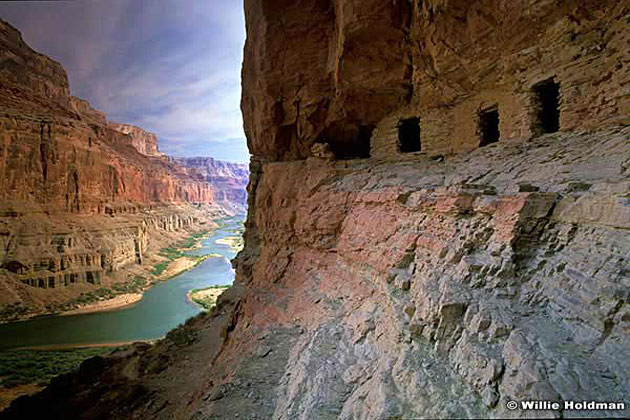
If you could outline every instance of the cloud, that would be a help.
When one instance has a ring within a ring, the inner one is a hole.
[[[223,159],[245,162],[248,158],[240,110],[240,68],[245,33],[242,1],[194,0],[112,0],[108,1],[0,3],[0,15],[19,28],[32,47],[60,61],[68,71],[73,93],[90,101],[93,106],[106,112],[111,120],[138,125],[157,134],[163,151],[177,155],[207,155]]]

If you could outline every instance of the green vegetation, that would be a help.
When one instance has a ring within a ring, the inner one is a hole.
[[[158,276],[162,274],[165,271],[168,266],[170,262],[171,261],[165,261],[167,262],[162,262],[155,265],[153,270],[151,272],[152,275],[154,275]]]
[[[110,299],[114,297],[119,294],[110,289],[106,288],[100,288],[90,292],[83,293],[77,297],[69,300],[62,304],[53,304],[46,307],[53,312],[60,311],[64,311],[73,309],[80,305],[84,305],[105,299]]]
[[[231,286],[212,286],[206,288],[198,289],[194,289],[189,292],[190,299],[194,302],[199,305],[206,310],[210,310],[211,308],[215,306],[218,295]],[[210,290],[218,292],[216,293],[205,294],[202,293]]]
[[[0,321],[8,321],[17,319],[21,316],[29,312],[29,307],[24,306],[20,302],[13,304],[9,304],[4,307],[0,308]]]
[[[134,293],[141,292],[144,288],[146,286],[147,282],[146,278],[142,276],[136,275],[133,281],[129,283],[118,283],[113,286],[113,290],[119,293]]]
[[[79,366],[84,359],[99,355],[106,355],[115,349],[111,348],[99,347],[101,348],[87,348],[49,351],[39,350],[16,350],[0,352],[0,386],[7,388],[33,383],[42,386],[47,385],[52,378],[61,374],[71,371]]]
[[[110,288],[102,287],[93,291],[84,293],[63,303],[52,303],[46,306],[46,310],[53,313],[58,312],[62,312],[74,309],[79,306],[85,305],[105,299],[110,299],[118,295],[126,293],[140,293],[148,286],[149,280],[142,276],[136,275],[131,282],[113,284]],[[161,249],[158,254],[167,260],[156,264],[151,271],[150,274],[154,276],[158,276],[162,275],[172,261],[184,256],[197,259],[197,265],[210,256],[195,256],[187,255],[182,251],[192,247],[201,239],[206,236],[209,231],[205,230],[198,233],[195,233],[169,247]],[[19,303],[0,307],[0,321],[9,321],[16,320],[29,313],[31,309]]]
[[[244,225],[240,225],[237,227],[229,229],[226,229],[227,232],[237,234],[240,236],[244,233],[245,227],[244,229]]]
[[[199,332],[185,325],[180,325],[166,334],[165,340],[171,342],[179,347],[187,346],[192,344],[198,340]]]
[[[181,347],[190,345],[199,340],[199,333],[198,328],[195,324],[206,316],[205,311],[187,319],[184,323],[179,325],[167,333],[163,341],[169,342]]]
[[[159,252],[158,255],[159,255],[166,258],[170,261],[174,260],[181,257],[185,255],[183,252],[177,249],[170,247],[166,248],[162,248]]]
[[[235,236],[233,237],[228,237],[224,238],[222,243],[224,243],[229,244],[229,245],[233,250],[237,252],[243,249],[244,245],[244,241],[242,236]]]
[[[131,282],[114,284],[111,289],[107,288],[102,288],[89,292],[83,293],[77,297],[69,300],[61,304],[52,304],[47,307],[47,309],[53,312],[58,312],[70,310],[75,308],[78,306],[93,303],[105,299],[111,299],[118,295],[126,293],[138,293],[143,290],[147,283],[147,279],[142,276],[136,275]]]
[[[176,244],[177,247],[183,249],[187,249],[192,247],[201,239],[207,234],[207,231],[203,231],[198,233],[193,234],[189,237],[181,241]]]
[[[168,260],[157,264],[156,264],[151,272],[152,275],[159,276],[165,271],[169,264],[171,262],[183,256],[187,256],[182,250],[188,249],[192,247],[202,238],[207,234],[207,231],[203,231],[198,233],[193,234],[170,247],[162,248],[158,254]]]

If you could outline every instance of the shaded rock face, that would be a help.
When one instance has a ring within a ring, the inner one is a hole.
[[[396,140],[396,129],[403,118],[420,118],[423,149],[437,154],[471,150],[479,145],[477,112],[498,106],[500,134],[503,139],[528,137],[539,134],[536,114],[538,106],[533,90],[538,83],[551,79],[560,85],[560,129],[570,131],[590,129],[623,122],[630,110],[630,101],[621,86],[628,83],[627,56],[627,9],[617,1],[558,2],[540,1],[458,2],[437,0],[420,2],[339,0],[267,1],[246,1],[248,37],[244,56],[242,108],[251,154],[270,160],[288,160],[308,157],[313,142],[330,143],[337,156],[343,156],[367,135],[372,137],[372,156],[401,155]]]
[[[343,144],[353,144],[359,137],[361,130],[371,131],[376,123],[387,113],[407,102],[412,95],[411,77],[413,72],[409,36],[412,11],[409,2],[307,0],[301,1],[249,1],[245,3],[248,33],[243,70],[243,92],[242,107],[250,151],[253,155],[273,160],[305,158],[314,142],[334,141]]]
[[[0,77],[3,85],[17,85],[28,86],[37,95],[66,104],[70,95],[70,90],[65,69],[57,62],[44,55],[38,53],[31,49],[23,40],[19,31],[0,20]]]
[[[248,165],[222,161],[207,157],[192,157],[188,158],[169,158],[170,161],[185,168],[188,174],[199,177],[212,186],[214,194],[214,201],[230,206],[241,209],[245,209],[247,202],[247,192],[246,190],[249,179],[249,170]]]
[[[316,418],[525,418],[527,412],[506,410],[508,400],[568,400],[627,401],[630,384],[628,365],[630,330],[627,298],[630,244],[627,193],[630,182],[627,175],[630,127],[585,134],[557,134],[483,148],[439,161],[426,157],[403,162],[304,160],[251,166],[252,178],[245,250],[237,256],[237,284],[219,299],[219,308],[190,327],[200,337],[192,345],[168,349],[168,340],[147,353],[109,361],[113,367],[72,387],[57,385],[30,399],[23,399],[6,412],[6,419],[38,414],[38,406],[63,418],[82,406],[84,417],[100,419],[115,411],[120,418],[168,419],[249,418],[307,419]],[[119,399],[127,388],[143,388],[141,396]],[[597,411],[592,416],[627,416],[627,412]],[[159,372],[144,367],[165,359]],[[563,417],[583,416],[584,412],[562,411]],[[535,416],[560,414],[540,411]]]
[[[284,328],[297,329],[269,415],[277,419],[362,418],[524,417],[529,413],[505,409],[508,401],[537,400],[625,401],[630,395],[630,337],[627,294],[629,284],[630,216],[628,209],[630,138],[626,85],[630,79],[627,24],[630,10],[616,1],[586,2],[318,1],[246,1],[248,36],[243,73],[243,111],[253,162],[246,247],[237,260],[237,281],[246,287],[238,310],[239,320],[214,371],[231,373],[225,382],[232,385],[242,379],[237,367],[257,363],[259,340]],[[354,147],[362,127],[370,127],[370,159],[339,162],[321,154],[324,142],[338,159]],[[216,402],[198,402],[199,418],[223,412],[232,402],[227,396]],[[577,416],[579,412],[563,410],[545,415]],[[628,416],[626,412],[599,412],[592,415]],[[420,128],[401,131],[405,122]]]
[[[211,217],[235,211],[216,202],[214,186],[201,176],[188,173],[188,169],[171,161],[158,151],[156,136],[138,127],[107,122],[105,114],[92,108],[87,101],[71,96],[65,71],[59,64],[29,48],[15,28],[0,20],[0,291],[0,320],[6,320],[5,305],[21,305],[30,310],[40,310],[49,303],[67,300],[91,288],[108,287],[125,268],[144,263],[151,245],[166,244],[168,238],[196,230]],[[238,183],[244,182],[240,173]]]
[[[164,419],[261,418],[266,419],[491,418],[607,416],[628,417],[630,411],[509,411],[507,401],[627,401],[630,397],[630,312],[628,290],[630,284],[629,141],[627,84],[629,76],[627,43],[629,8],[619,2],[468,1],[245,0],[248,37],[245,53],[242,106],[252,159],[244,249],[235,260],[236,285],[219,299],[217,311],[191,325],[201,338],[195,344],[175,350],[163,349],[168,340],[152,350],[170,361],[162,372],[141,372],[138,360],[153,361],[158,354],[131,356],[107,374],[96,375],[79,388],[55,386],[10,408],[8,416],[33,414],[41,405],[59,410],[88,400],[94,403],[82,414],[95,417],[119,408],[112,397],[138,385],[145,387],[145,397],[123,401],[126,418]],[[354,152],[363,132],[368,132],[370,159],[338,160]],[[542,124],[540,113],[549,106],[558,120]],[[550,98],[538,96],[543,87],[555,85]],[[484,140],[482,127],[493,136]]]
[[[630,215],[626,196],[630,181],[626,171],[630,130],[617,128],[591,135],[554,135],[473,152],[438,162],[426,157],[410,162],[394,163],[361,161],[330,163],[317,159],[264,165],[258,185],[246,249],[239,259],[240,280],[248,283],[239,321],[227,350],[242,349],[245,361],[254,358],[259,337],[277,330],[277,325],[291,325],[306,330],[297,337],[277,389],[279,395],[273,411],[273,418],[385,418],[389,417],[450,418],[523,416],[506,410],[507,400],[626,400],[630,383],[627,359],[630,349],[627,295]],[[213,413],[231,404],[227,398],[224,403],[200,404],[204,413]],[[239,363],[238,356],[226,356],[232,364]],[[625,416],[628,411],[604,414]],[[580,414],[565,410],[564,417]]]
[[[110,126],[115,130],[128,135],[131,139],[132,146],[141,154],[149,156],[160,156],[162,155],[158,150],[157,136],[143,129],[132,125],[126,124],[110,123]]]

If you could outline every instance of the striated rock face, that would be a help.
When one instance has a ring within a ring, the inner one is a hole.
[[[0,314],[3,321],[50,311],[79,294],[101,288],[110,288],[115,284],[133,279],[136,274],[145,274],[133,269],[145,263],[154,263],[154,254],[169,242],[204,227],[209,228],[208,219],[225,215],[223,210],[215,206],[192,206],[186,203],[166,205],[135,205],[130,203],[124,206],[107,207],[105,214],[56,214],[52,217],[42,212],[33,211],[9,218],[5,217],[0,218],[0,244],[2,248],[0,272]]]
[[[225,371],[235,373],[229,384],[252,380],[239,372],[244,366],[259,365],[255,353],[264,343],[277,351],[281,345],[290,345],[270,415],[274,418],[503,417],[516,414],[505,409],[508,400],[580,400],[622,401],[628,398],[630,382],[627,359],[630,354],[630,319],[625,290],[630,283],[626,256],[630,250],[627,165],[630,154],[629,128],[604,131],[594,135],[554,135],[461,155],[440,163],[427,158],[401,163],[359,161],[334,163],[317,160],[267,164],[259,177],[248,247],[239,260],[239,271],[247,289],[239,311],[240,318],[223,354]],[[203,413],[225,413],[233,399],[199,404]],[[300,327],[291,342],[275,343],[275,336]],[[565,410],[564,417],[579,414]],[[235,394],[248,391],[237,386]]]
[[[57,62],[44,55],[38,53],[31,49],[23,40],[19,31],[3,21],[0,21],[0,80],[3,85],[16,85],[27,86],[36,94],[56,102],[67,103],[70,94],[70,90],[65,69]]]
[[[88,120],[92,122],[100,125],[104,125],[107,123],[105,114],[103,112],[93,109],[89,102],[85,100],[72,96],[69,99],[68,107],[77,114],[80,115],[80,119]]]
[[[18,31],[0,20],[0,291],[0,320],[6,320],[4,309],[9,305],[20,305],[28,310],[42,310],[48,303],[66,300],[92,287],[108,286],[118,278],[122,268],[143,263],[150,245],[165,244],[166,238],[197,229],[210,217],[234,212],[232,207],[222,205],[232,199],[241,206],[244,198],[220,192],[220,204],[215,196],[215,187],[203,177],[172,161],[158,151],[156,136],[138,127],[108,122],[104,114],[92,108],[87,101],[71,96],[65,71],[59,64],[32,50],[24,43]],[[229,174],[225,173],[223,183],[229,184]],[[243,183],[244,174],[240,174],[237,183]]]
[[[137,152],[131,145],[129,137],[104,126],[91,125],[52,114],[49,109],[38,109],[46,116],[42,118],[12,106],[0,109],[0,146],[4,152],[0,164],[0,193],[5,211],[36,205],[51,213],[61,212],[90,213],[102,213],[108,202],[124,201],[140,203],[183,201],[209,203],[213,201],[212,187],[202,180],[189,177],[182,168],[160,159],[148,157]]]
[[[131,139],[132,146],[141,154],[149,156],[163,156],[158,150],[157,136],[143,129],[132,125],[126,124],[110,123],[109,125],[115,130],[128,135]]]
[[[248,35],[243,73],[243,111],[253,159],[246,247],[235,262],[243,296],[233,308],[235,321],[208,377],[225,376],[205,400],[202,395],[190,408],[174,407],[176,414],[197,411],[197,418],[221,417],[246,400],[242,413],[280,419],[335,418],[446,418],[525,417],[533,413],[508,410],[507,401],[624,401],[630,397],[630,308],[626,294],[630,281],[630,213],[628,205],[630,144],[628,84],[630,76],[627,26],[630,10],[619,2],[481,1],[278,1],[246,0]],[[247,388],[275,353],[275,374],[267,384],[276,388],[270,397],[262,387]],[[585,413],[565,409],[534,414],[569,417]],[[630,406],[624,411],[602,411],[588,415],[629,416]],[[217,388],[226,396],[212,401]],[[371,159],[333,160],[357,156]]]
[[[158,346],[107,360],[107,368],[91,376],[70,375],[38,396],[17,402],[7,413],[9,419],[33,413],[32,408],[44,406],[62,418],[80,413],[86,416],[111,415],[122,418],[195,419],[241,417],[291,419],[332,418],[486,418],[525,417],[526,412],[506,410],[507,400],[627,401],[629,394],[630,315],[627,298],[630,247],[627,174],[630,128],[612,128],[593,134],[558,134],[478,150],[439,161],[426,157],[404,162],[357,160],[338,162],[312,158],[304,161],[252,164],[252,177],[246,247],[237,260],[237,284],[220,299],[218,311],[189,325],[186,334],[196,337],[189,346],[167,340]],[[593,416],[628,416],[626,412],[600,411]],[[563,417],[583,416],[584,412],[562,411]],[[536,416],[559,414],[541,411]]]
[[[47,413],[150,419],[266,418],[285,419],[464,418],[630,416],[630,411],[578,411],[567,409],[530,412],[508,409],[508,401],[628,401],[630,397],[630,209],[630,129],[628,125],[628,6],[616,1],[499,1],[245,0],[248,38],[245,52],[242,105],[252,160],[245,248],[236,259],[237,284],[219,299],[217,311],[184,327],[192,343],[178,345],[172,337],[154,346],[109,359],[93,375],[71,374],[33,398],[17,402],[6,414],[15,417],[38,414],[36,407],[46,407]]]
[[[240,209],[245,209],[247,204],[247,193],[246,189],[249,179],[249,170],[248,165],[222,161],[207,157],[191,157],[189,158],[169,158],[170,161],[180,166],[185,168],[188,174],[199,177],[212,186],[214,194],[214,200],[219,203],[230,206],[235,206]]]

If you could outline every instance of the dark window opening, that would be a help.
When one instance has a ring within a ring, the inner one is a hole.
[[[375,127],[371,125],[369,126],[360,126],[358,129],[358,134],[354,139],[346,141],[338,141],[330,143],[330,148],[336,159],[344,160],[349,159],[353,159],[370,158],[370,146],[372,133]]]
[[[553,133],[559,131],[559,118],[560,114],[559,107],[559,94],[560,88],[559,84],[553,81],[553,79],[549,79],[534,86],[533,89],[535,95],[537,119],[535,125],[539,132],[546,133]]]
[[[421,150],[420,125],[420,118],[410,118],[401,120],[398,126],[398,139],[399,151],[403,153],[417,152]]]
[[[23,274],[25,272],[26,266],[21,263],[17,261],[10,261],[6,263],[1,267],[13,273],[19,274]]]
[[[500,137],[499,126],[499,112],[496,106],[495,107],[479,112],[479,131],[480,141],[479,146],[483,147],[490,144],[498,142]]]

